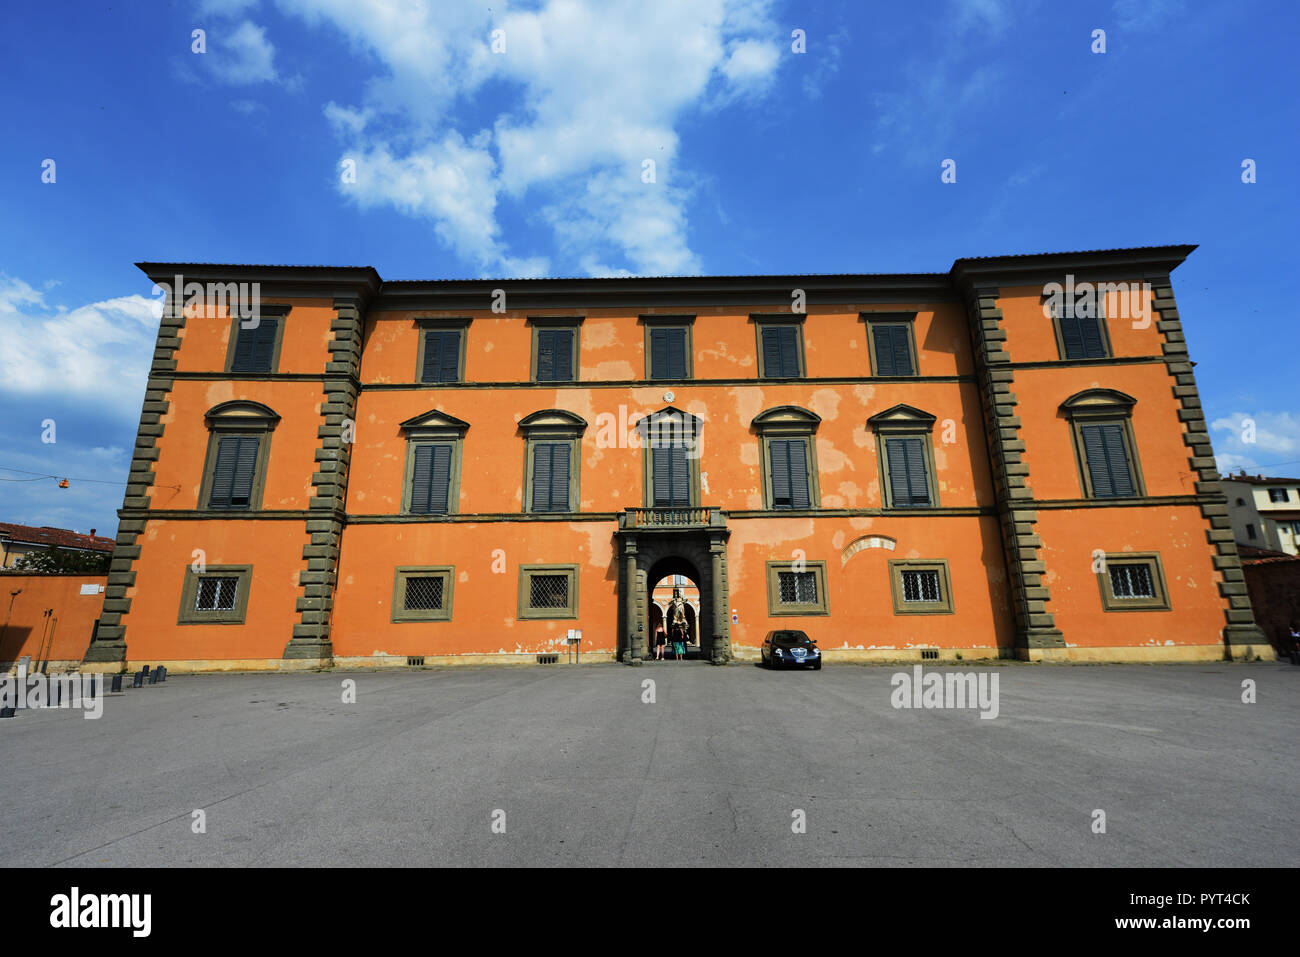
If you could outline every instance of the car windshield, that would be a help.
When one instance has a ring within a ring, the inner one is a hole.
[[[808,636],[801,632],[781,632],[776,635],[774,640],[783,644],[805,644],[809,642]]]

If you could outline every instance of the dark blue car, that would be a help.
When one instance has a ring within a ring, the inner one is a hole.
[[[768,668],[795,667],[807,667],[820,671],[822,664],[822,657],[814,639],[809,638],[804,632],[795,630],[776,630],[768,633],[760,649],[761,663]]]

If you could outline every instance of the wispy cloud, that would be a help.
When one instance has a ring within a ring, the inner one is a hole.
[[[764,95],[781,63],[767,0],[662,0],[651,5],[631,0],[547,0],[533,9],[491,11],[480,3],[366,0],[279,0],[279,8],[312,24],[329,25],[383,67],[368,78],[364,98],[356,104],[329,103],[325,109],[344,148],[342,159],[358,158],[356,183],[339,180],[338,191],[365,208],[384,205],[431,221],[440,240],[483,272],[546,270],[548,261],[515,251],[499,226],[498,204],[524,205],[552,228],[562,255],[591,272],[696,272],[701,266],[688,241],[689,178],[680,169],[679,120],[691,111],[723,108]],[[483,103],[492,103],[496,120],[468,129],[454,118]]]
[[[1287,412],[1264,412],[1254,413],[1235,412],[1227,416],[1214,419],[1210,424],[1219,471],[1224,474],[1240,469],[1254,470],[1282,463],[1282,471],[1288,474],[1300,474],[1300,416]]]

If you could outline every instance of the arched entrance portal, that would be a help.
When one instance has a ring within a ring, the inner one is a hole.
[[[647,581],[653,582],[650,588],[648,612],[650,617],[650,652],[657,658],[656,644],[661,628],[666,642],[665,657],[674,660],[678,657],[673,644],[674,639],[680,637],[684,646],[683,659],[698,659],[702,653],[699,624],[700,590],[698,583],[684,569],[661,575],[658,568],[652,568],[647,575]],[[679,596],[681,600],[681,609],[684,626],[675,627],[673,609],[674,600]],[[681,566],[685,565],[671,558],[662,562]]]
[[[709,522],[706,518],[693,528],[631,527],[624,523],[617,534],[620,544],[619,650],[621,661],[645,660],[654,656],[654,635],[666,608],[655,600],[657,587],[666,577],[681,576],[698,595],[687,614],[693,640],[690,657],[722,663],[730,660],[730,622],[727,604],[726,541],[730,534],[721,521]],[[672,597],[670,584],[665,597]]]

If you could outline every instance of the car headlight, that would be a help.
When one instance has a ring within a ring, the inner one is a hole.
[[[773,653],[781,657],[784,653],[782,649],[778,648],[774,648]]]

